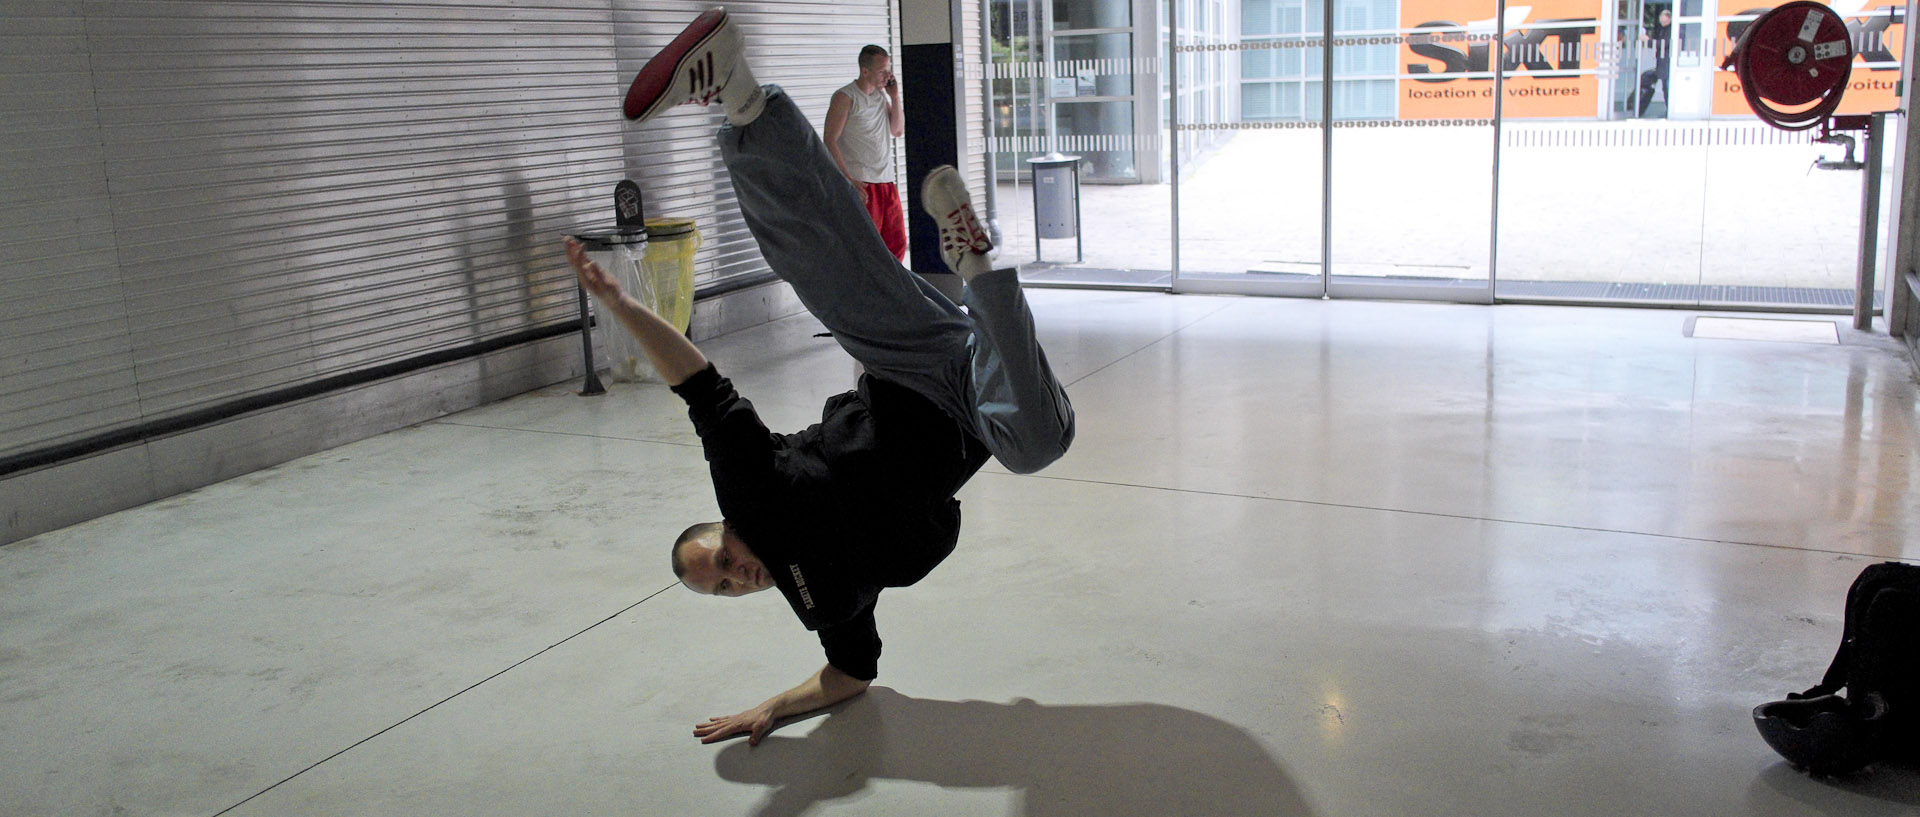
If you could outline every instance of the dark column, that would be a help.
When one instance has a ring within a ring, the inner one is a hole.
[[[923,276],[949,273],[939,254],[937,226],[922,208],[920,182],[935,166],[960,164],[959,125],[955,68],[954,0],[899,0],[902,24],[902,48],[895,60],[895,71],[901,77],[907,134],[905,143],[907,196],[910,242],[908,265]]]
[[[920,182],[932,169],[942,165],[958,165],[960,156],[957,136],[959,129],[955,108],[953,47],[951,43],[903,45],[901,58],[907,133],[905,147],[910,236],[909,262],[912,269],[922,273],[948,272],[938,250],[937,229],[933,219],[922,209]]]

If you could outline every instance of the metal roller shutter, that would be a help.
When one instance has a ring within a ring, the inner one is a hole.
[[[606,221],[612,183],[631,175],[647,192],[649,213],[694,216],[706,238],[695,279],[705,287],[766,276],[765,266],[743,225],[711,142],[718,111],[683,107],[644,127],[631,127],[617,111],[626,80],[707,2],[529,4],[513,0],[280,2],[73,2],[5,0],[0,46],[0,398],[0,477],[140,437],[177,420],[401,362],[563,331],[577,307],[556,238],[570,229]],[[890,3],[729,2],[746,27],[758,76],[784,85],[819,124],[831,90],[849,80],[860,44],[891,41]]]
[[[574,306],[573,286],[546,244],[599,205],[589,194],[619,176],[620,117],[606,102],[617,80],[606,8],[527,10],[516,3],[471,0],[457,4],[313,3],[12,3],[4,48],[5,215],[0,232],[7,273],[0,281],[6,353],[0,359],[0,455],[17,468],[39,453],[331,376],[563,323]]]

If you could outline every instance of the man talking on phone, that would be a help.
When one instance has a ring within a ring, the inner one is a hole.
[[[894,153],[891,138],[903,136],[906,122],[888,51],[877,45],[866,45],[858,54],[859,77],[833,94],[824,126],[824,141],[837,166],[860,193],[866,209],[885,244],[897,259],[905,260],[908,247],[902,204],[895,181]]]

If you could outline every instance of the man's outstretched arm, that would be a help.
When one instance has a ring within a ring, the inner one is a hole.
[[[838,703],[863,693],[871,682],[855,678],[828,664],[805,682],[764,702],[756,708],[731,716],[714,717],[696,726],[693,734],[704,743],[713,743],[741,733],[748,734],[748,745],[756,745],[773,730],[780,719],[806,713]]]
[[[623,291],[616,279],[587,256],[584,246],[569,236],[565,241],[568,259],[583,287],[600,301],[639,342],[652,365],[669,386],[677,386],[709,365],[705,357],[684,334]]]

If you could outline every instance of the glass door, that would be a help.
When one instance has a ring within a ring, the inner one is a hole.
[[[1736,74],[1719,67],[1746,26],[1777,2],[1758,0],[1586,0],[1549,11],[1562,18],[1589,17],[1610,37],[1583,50],[1582,69],[1593,72],[1605,102],[1581,116],[1576,110],[1543,117],[1510,105],[1505,112],[1501,153],[1497,296],[1502,300],[1595,302],[1800,311],[1845,311],[1851,307],[1857,270],[1864,158],[1859,133],[1840,133],[1833,143],[1816,142],[1817,130],[1790,132],[1770,127],[1752,114]],[[1904,29],[1903,2],[1870,0],[1842,12],[1859,53],[1840,113],[1893,109],[1898,47]]]
[[[1160,0],[992,0],[988,4],[993,62],[990,68],[994,135],[990,147],[996,187],[994,220],[1001,232],[999,264],[1017,266],[1027,284],[1167,288],[1172,282],[1173,254],[1171,187],[1167,175],[1169,144],[1161,110],[1165,94]]]
[[[1869,144],[1864,129],[1835,130],[1829,143],[1817,141],[1818,129],[1789,134],[1762,124],[1750,111],[1734,73],[1721,71],[1710,77],[1698,106],[1713,117],[1702,186],[1705,190],[1698,295],[1701,304],[1773,309],[1846,311],[1855,303]],[[1869,0],[1829,6],[1844,17],[1856,54],[1837,115],[1896,110],[1905,25],[1905,0]],[[1694,43],[1731,43],[1772,2],[1679,0],[1673,70],[1677,81],[1695,68]],[[1887,116],[1882,148],[1899,138],[1900,116]],[[1880,191],[1891,190],[1893,167],[1884,165]],[[1711,59],[1711,48],[1702,46],[1699,56]],[[1876,235],[1884,240],[1888,228],[1881,223]]]
[[[1490,302],[1496,116],[1502,100],[1527,87],[1504,74],[1535,56],[1532,43],[1509,37],[1503,67],[1500,45],[1510,27],[1501,24],[1498,0],[1429,0],[1419,3],[1390,0],[1334,0],[1331,113],[1331,295]],[[1525,7],[1509,7],[1509,19],[1525,14]]]
[[[1220,4],[1205,0],[1182,0],[1174,49],[1180,86],[1177,186],[1180,291],[1489,301],[1497,68],[1491,59],[1498,33],[1497,0],[1456,0],[1419,6],[1404,0],[1236,0],[1238,18],[1215,24]]]
[[[1501,149],[1497,297],[1510,300],[1663,302],[1686,296],[1695,284],[1704,246],[1701,231],[1707,148],[1696,127],[1675,123],[1693,114],[1684,103],[1690,82],[1671,82],[1671,4],[1637,0],[1554,0],[1557,5],[1535,8],[1529,17],[1512,21],[1523,37],[1553,25],[1562,42],[1579,42],[1559,75],[1519,68],[1512,82],[1555,93],[1504,108]]]
[[[1320,105],[1321,0],[1175,0],[1173,80],[1182,91],[1174,107],[1179,287],[1182,291],[1233,292],[1320,297],[1326,293],[1324,242],[1325,141]]]

